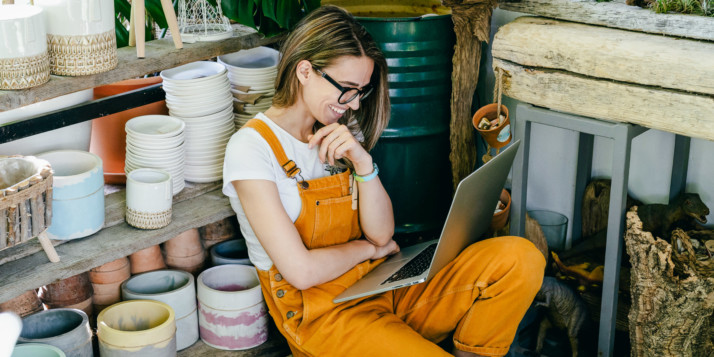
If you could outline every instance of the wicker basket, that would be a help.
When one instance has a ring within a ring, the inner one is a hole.
[[[0,156],[0,250],[25,242],[44,233],[51,223],[52,213],[52,184],[53,174],[49,162],[30,156]],[[43,242],[43,247],[47,252],[47,248]]]

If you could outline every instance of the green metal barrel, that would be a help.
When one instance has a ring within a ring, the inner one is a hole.
[[[379,17],[363,11],[368,17],[357,16],[358,20],[370,33],[379,45],[388,62],[391,111],[390,123],[371,153],[380,168],[380,177],[393,203],[397,234],[416,233],[441,229],[448,211],[452,195],[451,172],[449,158],[449,133],[452,60],[455,37],[451,15],[407,17]],[[377,12],[377,16],[392,16],[387,12]]]

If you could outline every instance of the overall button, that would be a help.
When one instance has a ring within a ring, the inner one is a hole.
[[[275,281],[279,282],[283,280],[283,278],[281,274],[280,273],[276,273],[274,277]]]
[[[294,311],[288,311],[286,315],[287,318],[289,319],[293,317],[294,317],[295,313]]]
[[[285,294],[285,290],[280,289],[280,290],[277,291],[276,294],[278,298],[282,298]]]

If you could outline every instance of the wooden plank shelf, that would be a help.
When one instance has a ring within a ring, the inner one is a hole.
[[[117,50],[118,64],[115,69],[94,75],[75,77],[51,76],[51,80],[43,85],[23,90],[11,91],[0,91],[0,111],[13,109],[78,91],[158,72],[165,69],[196,61],[208,59],[222,54],[235,52],[242,49],[249,48],[275,43],[282,37],[278,36],[267,38],[250,28],[240,25],[234,25],[234,32],[233,37],[219,41],[207,42],[185,43],[183,49],[175,49],[172,38],[162,39],[146,42],[146,57],[142,59],[136,58],[136,47],[124,47]]]
[[[142,230],[131,227],[116,215],[108,215],[108,222],[117,222],[113,226],[103,229],[91,236],[70,241],[56,247],[61,259],[59,263],[51,263],[42,250],[20,259],[0,265],[0,302],[4,302],[26,291],[87,271],[92,268],[131,254],[136,251],[161,243],[189,229],[200,227],[235,214],[228,201],[219,188],[214,190],[182,201],[173,206],[172,223],[166,227],[155,230]],[[123,208],[123,194],[119,192],[115,196],[107,200],[106,205]]]
[[[505,10],[526,13],[546,17],[588,24],[617,28],[627,30],[710,41],[714,41],[714,17],[671,13],[665,14],[659,14],[650,9],[645,9],[635,6],[626,5],[623,0],[619,0],[608,2],[597,2],[593,0],[530,0],[510,1],[499,0],[499,8]]]

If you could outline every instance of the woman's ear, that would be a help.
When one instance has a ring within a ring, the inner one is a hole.
[[[307,60],[303,60],[299,62],[298,63],[296,67],[296,73],[298,80],[302,84],[304,85],[311,73],[313,68],[311,63]]]

